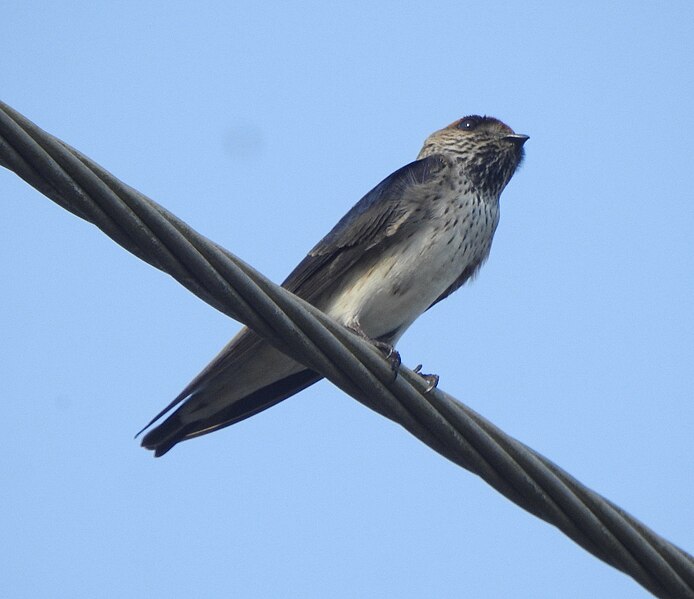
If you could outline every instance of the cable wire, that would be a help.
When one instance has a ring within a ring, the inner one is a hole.
[[[45,132],[0,101],[0,163],[62,207],[92,223],[128,251],[171,276],[211,306],[250,327],[283,352],[321,374],[367,407],[394,421],[442,455],[478,476],[519,506],[556,527],[589,552],[628,575],[658,597],[694,599],[694,559],[599,494],[593,492],[543,456],[509,436],[474,411],[440,389],[427,390],[427,383],[417,374],[401,365],[395,379],[390,365],[375,348],[299,298],[275,284],[223,248],[205,238],[167,210],[119,180],[72,147]]]

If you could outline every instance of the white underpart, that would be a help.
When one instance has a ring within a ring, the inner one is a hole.
[[[487,257],[498,220],[498,204],[492,205],[483,203],[479,209],[486,217],[477,218],[475,224],[470,224],[471,219],[446,231],[444,225],[446,221],[454,219],[455,215],[434,214],[417,226],[415,234],[407,241],[386,250],[368,272],[356,273],[345,281],[344,289],[323,309],[326,313],[347,326],[358,327],[368,336],[375,339],[398,329],[398,334],[392,343],[456,280],[467,266],[483,261]],[[470,209],[470,199],[459,202],[455,211],[459,216],[459,222]]]

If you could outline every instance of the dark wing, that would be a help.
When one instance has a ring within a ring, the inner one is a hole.
[[[418,187],[427,183],[446,166],[445,157],[438,155],[433,155],[426,158],[415,161],[395,171],[364,196],[309,253],[286,278],[282,286],[311,303],[330,285],[339,282],[340,276],[368,250],[395,233],[408,216],[413,198],[408,198]],[[252,352],[259,341],[255,335],[246,335],[235,341],[228,351],[224,350],[197,375],[176,398],[148,423],[139,434],[198,389],[220,375],[247,353]]]
[[[142,440],[142,446],[155,452],[155,458],[163,455],[179,442],[216,431],[250,417],[301,391],[321,379],[321,375],[313,371],[306,369],[278,380],[247,395],[236,401],[220,405],[220,409],[208,417],[186,422],[179,415],[180,408],[158,426],[147,433]]]
[[[325,291],[340,281],[342,275],[368,251],[396,233],[412,214],[413,208],[423,197],[422,193],[446,165],[445,157],[435,155],[411,163],[393,173],[359,201],[338,223],[329,234],[318,243],[283,283],[284,287],[312,303]],[[142,445],[155,451],[155,455],[161,456],[180,441],[217,430],[253,415],[304,389],[321,378],[319,374],[306,369],[276,380],[271,380],[245,396],[230,397],[225,387],[249,376],[244,367],[254,359],[267,343],[250,331],[246,330],[226,347],[178,396],[147,425],[145,429],[179,403],[186,402],[162,423],[144,436]],[[204,417],[190,418],[195,409],[206,408],[209,413]],[[217,408],[210,412],[210,407],[213,403]],[[277,351],[282,360],[287,358]]]
[[[337,283],[343,274],[369,250],[394,235],[410,216],[423,186],[430,184],[446,165],[446,159],[440,155],[432,155],[403,166],[381,182],[361,199],[309,253],[281,285],[311,303],[332,284]]]

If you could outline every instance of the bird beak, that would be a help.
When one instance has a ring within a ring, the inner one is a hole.
[[[507,140],[515,144],[520,147],[529,139],[529,136],[521,134],[508,134],[503,137],[504,140]]]

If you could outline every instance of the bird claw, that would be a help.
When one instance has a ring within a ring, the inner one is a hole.
[[[421,372],[422,364],[418,364],[413,371],[418,374],[428,383],[425,389],[424,393],[428,393],[438,386],[439,381],[440,377],[436,374],[425,374]]]
[[[383,353],[385,358],[389,361],[391,369],[397,376],[397,372],[401,364],[401,357],[398,351],[391,345],[381,341],[371,340],[372,344]]]
[[[427,381],[428,384],[424,392],[429,393],[438,386],[440,376],[436,374],[428,374],[426,375],[422,375],[422,378]]]
[[[369,342],[377,349],[381,352],[389,363],[394,375],[394,381],[397,377],[397,373],[401,363],[401,357],[398,351],[391,344],[370,338],[369,336],[365,334],[359,325],[353,325],[348,327],[353,332],[363,339]]]

